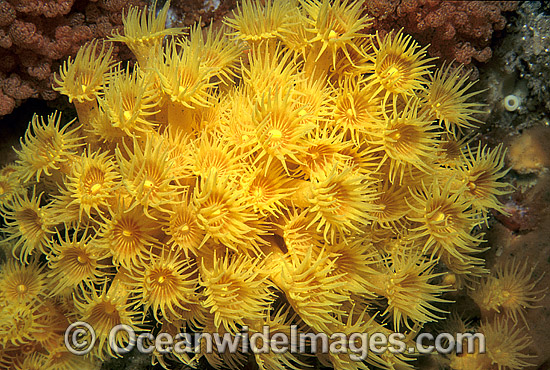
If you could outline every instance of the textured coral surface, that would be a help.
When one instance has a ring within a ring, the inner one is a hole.
[[[421,43],[431,45],[429,51],[430,55],[442,57],[447,60],[455,60],[459,63],[468,64],[475,60],[485,63],[492,56],[491,41],[494,32],[502,31],[506,23],[506,19],[503,13],[517,9],[518,1],[447,1],[435,0],[373,0],[366,3],[367,11],[375,17],[375,28],[387,30],[398,27],[403,27],[406,32],[412,35]]]

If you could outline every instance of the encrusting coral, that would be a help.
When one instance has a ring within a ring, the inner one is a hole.
[[[125,34],[115,34],[109,42],[126,42],[139,61],[133,68],[111,62],[111,45],[92,42],[62,67],[54,87],[77,105],[78,121],[63,124],[60,115],[33,119],[17,153],[17,161],[0,171],[0,212],[5,221],[3,247],[9,256],[0,273],[0,323],[7,336],[16,324],[22,327],[17,335],[0,337],[0,367],[39,366],[46,369],[96,368],[100,360],[117,355],[108,344],[109,329],[123,323],[138,331],[152,331],[155,323],[163,330],[238,334],[245,326],[254,334],[267,324],[274,332],[288,333],[292,324],[309,333],[396,332],[407,328],[412,338],[425,323],[441,319],[451,280],[463,287],[483,273],[481,226],[492,209],[503,209],[496,197],[506,191],[502,149],[471,148],[466,134],[480,121],[472,115],[482,110],[460,69],[433,70],[425,48],[400,31],[381,36],[371,29],[370,20],[354,2],[321,0],[245,2],[224,22],[230,33],[192,27],[187,38],[183,29],[164,29],[169,3],[161,11],[131,9],[124,18]],[[337,369],[398,368],[415,366],[410,355],[369,352],[365,360],[350,360],[349,352],[311,355],[269,353],[251,355],[260,369],[305,368],[317,361]],[[66,352],[59,326],[79,320],[87,321],[96,331],[98,342],[89,357],[78,357]],[[244,368],[248,354],[217,352],[167,355],[154,351],[151,362],[166,365],[178,361],[195,366],[202,357],[214,367]],[[515,307],[496,300],[486,309],[507,311],[514,320],[539,299],[537,291],[517,297]],[[525,269],[513,265],[488,282],[509,282],[509,275],[521,274],[524,287],[533,290]],[[513,329],[498,320],[483,326],[486,333]],[[33,339],[49,321],[56,330],[42,342]],[[520,355],[503,366],[516,367],[525,362]],[[17,350],[31,344],[37,353],[31,356]],[[112,339],[119,344],[127,343],[128,336],[120,335]],[[491,341],[492,350],[498,350],[498,341]]]

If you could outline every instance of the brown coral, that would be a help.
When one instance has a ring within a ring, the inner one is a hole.
[[[418,41],[422,44],[432,44],[428,50],[430,55],[441,57],[450,61],[454,59],[459,63],[470,64],[472,59],[485,63],[492,55],[490,43],[494,33],[503,30],[506,22],[503,12],[512,11],[518,7],[518,1],[493,1],[489,2],[477,1],[406,0],[400,1],[392,0],[374,0],[366,3],[366,9],[369,14],[375,17],[373,28],[388,31],[394,28],[402,27]]]

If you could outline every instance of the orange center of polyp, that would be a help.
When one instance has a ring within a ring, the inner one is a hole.
[[[92,185],[91,189],[90,189],[92,194],[95,195],[101,190],[102,185],[98,183],[94,183],[96,184]]]
[[[126,121],[129,121],[132,116],[132,113],[130,111],[126,110],[123,112],[123,116]]]
[[[398,69],[394,66],[393,66],[388,69],[387,74],[388,77],[392,76],[398,72]]]
[[[105,313],[109,314],[109,315],[113,314],[116,310],[116,308],[112,303],[108,302],[106,302],[105,309]]]
[[[77,262],[82,265],[85,265],[89,263],[90,261],[89,257],[83,252],[81,252],[77,257]]]
[[[383,83],[385,86],[390,87],[397,83],[399,81],[400,77],[400,73],[399,69],[394,66],[390,66],[386,71]]]
[[[23,284],[19,284],[16,289],[20,293],[24,293],[28,291],[28,290],[27,286]]]
[[[433,218],[432,218],[434,222],[439,222],[444,220],[445,218],[445,213],[438,211],[438,212],[434,214]]]
[[[280,130],[276,129],[272,129],[269,131],[269,135],[270,135],[272,139],[281,139],[282,137],[282,132]]]

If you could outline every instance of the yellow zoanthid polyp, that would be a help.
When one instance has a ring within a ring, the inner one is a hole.
[[[56,347],[49,350],[46,356],[46,364],[44,369],[61,369],[66,370],[71,369],[92,370],[96,369],[100,362],[96,357],[80,356],[70,352],[61,340],[59,341]]]
[[[371,276],[376,273],[374,267],[377,263],[376,258],[376,252],[372,251],[365,253],[365,246],[361,245],[366,242],[361,238],[346,240],[343,237],[339,242],[330,246],[327,251],[330,259],[333,263],[333,270],[330,275],[338,276],[341,281],[346,283],[339,289],[349,294],[365,294],[365,291],[373,291]]]
[[[158,111],[158,107],[160,104],[160,95],[155,85],[154,77],[152,73],[143,71],[137,66],[132,70],[129,68],[122,70],[118,68],[114,69],[109,83],[104,89],[102,94],[98,97],[99,107],[109,118],[110,124],[115,128],[122,130],[128,136],[136,136],[146,134],[151,131],[155,124],[151,119]]]
[[[273,50],[264,45],[252,48],[255,49],[248,55],[248,65],[242,67],[242,77],[245,87],[252,90],[247,94],[247,98],[256,98],[253,100],[259,100],[281,92],[294,92],[294,88],[297,82],[303,79],[303,74],[298,69],[297,60],[292,54],[284,53],[284,49],[279,46]]]
[[[505,370],[518,370],[527,368],[532,366],[533,355],[529,355],[524,353],[527,348],[532,344],[532,338],[520,327],[513,326],[505,319],[496,319],[483,321],[477,330],[484,335],[486,351],[480,352],[476,349],[473,353],[451,354],[449,365],[452,370],[482,370],[486,369]]]
[[[119,201],[109,209],[109,213],[100,223],[100,228],[98,233],[101,237],[96,239],[99,246],[112,255],[112,264],[121,266],[128,268],[148,258],[150,254],[151,247],[158,240],[155,237],[155,232],[160,225],[155,221],[147,217],[143,217],[145,214],[141,206],[131,207],[123,201]]]
[[[135,139],[133,141],[133,148],[124,145],[124,152],[118,146],[116,150],[116,157],[122,176],[122,182],[128,192],[136,202],[136,204],[141,204],[147,216],[154,218],[149,212],[150,208],[161,212],[170,204],[175,203],[175,198],[181,191],[179,187],[175,181],[181,172],[177,169],[175,160],[169,160],[168,153],[164,146],[164,140],[162,137],[148,136],[144,144]]]
[[[124,42],[130,49],[136,57],[140,66],[144,68],[149,66],[148,62],[151,55],[159,53],[164,39],[166,36],[183,34],[183,28],[166,28],[166,22],[170,6],[170,1],[166,1],[162,9],[157,14],[156,4],[155,0],[153,7],[141,9],[137,7],[131,7],[122,20],[124,25],[124,35],[120,35],[116,30],[110,40]]]
[[[255,105],[253,119],[256,126],[256,135],[258,142],[258,149],[259,153],[256,158],[257,161],[265,157],[267,158],[266,166],[268,167],[272,160],[279,160],[288,173],[288,167],[287,162],[291,161],[298,163],[297,154],[304,151],[304,140],[307,133],[314,128],[312,123],[304,120],[305,113],[300,109],[300,105],[292,99],[290,91],[276,90],[271,97],[269,93],[260,97]]]
[[[21,185],[17,175],[15,172],[17,168],[13,165],[8,165],[0,170],[0,206],[7,203],[9,201],[15,196],[25,190],[23,186]]]
[[[366,361],[358,361],[360,354],[353,354],[349,348],[343,348],[342,350],[327,353],[319,356],[319,360],[324,366],[331,367],[338,369],[347,369],[370,370],[369,365],[377,366],[378,365],[388,365],[380,359],[375,359],[380,361],[374,361],[366,356],[364,356]],[[369,315],[366,309],[359,308],[352,305],[350,310],[350,314],[344,322],[340,323],[335,331],[348,335],[355,333],[364,333],[368,335],[375,332],[376,328],[373,317]],[[353,343],[356,345],[359,343]],[[352,358],[356,360],[355,362]]]
[[[499,315],[507,319],[511,318],[513,322],[517,323],[519,315],[523,321],[527,326],[527,321],[525,315],[525,310],[536,308],[539,301],[543,299],[547,289],[537,289],[536,286],[542,276],[538,279],[532,278],[533,270],[526,261],[522,263],[515,259],[511,259],[497,265],[492,274],[477,282],[469,293],[474,300],[481,308],[482,315],[486,318],[492,318]]]
[[[110,343],[113,339],[121,348],[130,340],[129,333],[125,331],[118,332],[113,338],[110,338],[111,329],[118,325],[127,325],[132,328],[137,329],[137,313],[131,310],[132,303],[129,299],[129,293],[117,294],[111,291],[112,288],[107,289],[107,282],[98,285],[97,289],[85,290],[78,290],[74,297],[74,303],[76,310],[83,320],[93,327],[97,340],[97,346],[93,349],[94,355],[103,360],[107,354],[114,356],[120,356]],[[86,339],[91,340],[90,333],[86,333]]]
[[[15,302],[5,303],[0,312],[0,321],[2,324],[0,327],[0,347],[5,348],[10,345],[14,345],[18,348],[17,352],[21,352],[22,348],[25,344],[34,340],[34,335],[44,329],[40,320],[44,315],[41,301],[37,299],[26,304]],[[9,302],[5,298],[3,302]]]
[[[212,22],[204,35],[199,23],[190,28],[189,41],[193,50],[201,50],[201,55],[200,59],[203,67],[212,70],[214,75],[225,83],[230,84],[233,78],[237,76],[235,72],[240,61],[240,58],[243,52],[243,44],[236,42],[223,36],[229,31],[225,28],[221,27],[215,31]]]
[[[392,228],[398,230],[402,228],[405,222],[405,216],[411,211],[405,200],[408,194],[407,190],[402,187],[394,185],[390,185],[386,183],[378,192],[380,196],[373,202],[377,206],[374,212],[374,218],[373,225],[379,225],[384,228]]]
[[[311,205],[309,211],[316,215],[308,227],[315,226],[317,231],[322,232],[327,242],[334,243],[336,235],[340,236],[349,235],[356,233],[360,235],[366,231],[361,226],[365,227],[371,220],[371,214],[377,208],[372,201],[376,198],[375,190],[367,177],[352,173],[350,166],[338,170],[336,166],[329,170],[315,176],[311,181],[311,197],[309,201]]]
[[[163,222],[163,230],[169,238],[167,242],[173,249],[178,251],[182,250],[187,257],[191,255],[197,255],[197,252],[205,237],[205,230],[199,226],[197,214],[197,210],[190,201],[190,198],[186,193],[178,203],[174,205],[168,219]]]
[[[45,355],[41,353],[34,353],[33,355],[27,356],[20,362],[14,364],[14,369],[19,370],[36,370],[46,368],[47,364]]]
[[[479,143],[476,150],[472,152],[471,147],[467,145],[468,155],[462,164],[459,170],[459,178],[466,186],[464,194],[467,197],[474,207],[480,210],[485,214],[491,209],[505,214],[504,207],[496,197],[502,195],[507,194],[511,191],[506,189],[507,184],[499,181],[509,171],[505,168],[504,158],[506,151],[502,151],[502,144],[492,150]]]
[[[383,108],[380,103],[381,99],[371,85],[368,85],[354,78],[345,79],[345,82],[336,93],[335,109],[333,114],[335,126],[353,140],[356,145],[360,145],[361,141],[365,139],[365,135],[376,131],[383,113]]]
[[[76,159],[70,172],[68,173],[64,184],[66,188],[60,190],[63,195],[71,198],[71,203],[68,204],[69,207],[73,205],[79,208],[79,222],[82,222],[82,216],[83,212],[89,217],[101,214],[106,211],[110,203],[114,198],[114,192],[120,180],[120,175],[114,161],[114,157],[107,152],[93,152],[85,151],[82,155],[80,159]]]
[[[17,174],[24,182],[28,182],[33,179],[38,182],[43,175],[50,177],[56,170],[65,173],[70,166],[67,162],[71,160],[78,150],[83,145],[82,138],[77,135],[78,127],[68,130],[71,125],[72,121],[60,128],[61,118],[61,114],[54,113],[48,116],[46,122],[42,116],[34,115],[32,120],[25,134],[25,140],[21,140],[21,150],[15,150],[17,154],[16,167]]]
[[[17,256],[21,261],[27,263],[29,257],[38,250],[44,254],[48,253],[48,249],[51,241],[49,237],[53,230],[54,223],[51,217],[50,209],[45,206],[41,206],[41,199],[43,194],[36,195],[36,190],[34,186],[31,194],[24,193],[15,197],[5,205],[0,208],[6,225],[2,230],[6,237],[2,240],[2,244],[9,243],[13,256]]]
[[[23,305],[27,303],[31,303],[46,295],[46,281],[43,267],[36,262],[24,266],[19,264],[14,260],[10,260],[3,265],[0,274],[0,294],[4,300],[16,303]]]
[[[112,56],[112,44],[107,47],[103,43],[99,49],[98,41],[93,41],[82,48],[74,59],[69,58],[60,69],[59,76],[55,76],[55,82],[54,89],[64,95],[68,96],[70,102],[74,102],[81,124],[87,125],[90,119],[96,112],[98,108],[98,103],[96,99],[97,94],[100,93],[104,84],[110,77],[110,73],[114,63]]]
[[[477,247],[482,240],[480,235],[473,234],[473,229],[482,222],[478,214],[473,210],[468,202],[462,197],[461,193],[452,193],[450,189],[451,181],[449,181],[441,188],[437,180],[428,188],[423,184],[422,189],[411,193],[411,212],[407,218],[418,226],[412,229],[414,236],[424,242],[424,250],[437,254],[446,251],[459,260],[463,259],[465,255],[477,251]]]
[[[331,111],[334,98],[333,89],[328,83],[328,82],[321,79],[299,79],[299,80],[294,87],[296,93],[294,98],[299,105],[302,105],[305,110],[304,114],[306,121],[309,120],[317,124],[318,129],[331,120],[332,113]]]
[[[506,319],[501,319],[497,318],[483,323],[480,327],[480,331],[486,336],[486,356],[488,356],[493,367],[499,370],[503,370],[507,369],[514,370],[524,369],[532,365],[530,361],[533,357],[522,352],[532,343],[532,340],[522,328],[511,325]]]
[[[326,0],[302,0],[301,4],[309,16],[308,20],[309,26],[308,30],[315,36],[308,41],[313,45],[311,53],[314,60],[322,66],[332,62],[332,66],[336,67],[336,57],[338,51],[342,51],[347,58],[351,60],[348,49],[360,51],[355,44],[361,39],[368,36],[363,32],[370,24],[371,19],[362,15],[362,1],[353,2],[348,0],[333,2]],[[313,67],[309,66],[305,69],[314,68],[318,69],[321,66],[317,65]]]
[[[321,247],[323,243],[323,236],[316,232],[314,228],[307,228],[313,220],[314,215],[305,210],[299,209],[293,207],[284,213],[282,218],[278,220],[279,226],[273,231],[283,239],[284,248],[292,255],[300,255],[303,257],[309,250],[313,248],[315,253],[321,250]]]
[[[57,235],[57,241],[51,245],[52,253],[47,257],[49,270],[48,277],[50,280],[50,288],[53,295],[72,294],[73,290],[79,287],[85,287],[89,289],[93,289],[94,285],[100,282],[105,275],[109,265],[107,260],[110,256],[106,250],[101,248],[96,245],[89,230],[75,230],[73,235],[69,235],[67,229],[64,236]]]
[[[263,324],[282,334],[295,324],[303,333],[391,333],[407,329],[410,342],[426,323],[437,321],[449,307],[449,285],[459,288],[485,272],[481,245],[485,218],[502,207],[498,197],[506,191],[503,149],[469,148],[467,140],[479,109],[473,86],[445,67],[443,71],[433,68],[424,48],[403,32],[375,33],[362,3],[345,0],[243,1],[221,28],[193,26],[187,37],[181,29],[165,29],[169,2],[158,12],[131,8],[124,18],[125,32],[113,36],[109,42],[125,42],[138,58],[134,66],[113,64],[110,49],[92,41],[62,67],[57,89],[77,105],[78,122],[60,126],[59,115],[33,119],[13,163],[0,171],[0,212],[3,222],[1,247],[16,258],[0,267],[2,279],[16,269],[33,271],[46,282],[48,292],[17,304],[12,284],[3,283],[0,298],[0,333],[17,339],[0,341],[0,367],[15,368],[26,362],[51,364],[55,369],[89,368],[116,354],[108,346],[109,331],[119,323],[150,333],[190,331],[234,336],[248,326],[250,333],[261,333]],[[413,368],[415,355],[368,352],[364,361],[352,361],[349,351],[327,354],[227,353],[220,351],[164,354],[156,349],[151,355],[153,364],[196,366],[207,361],[211,367],[238,370],[248,366],[274,370],[281,366],[299,370],[316,363],[340,369]],[[58,342],[61,323],[86,320],[97,333],[96,349],[84,358],[75,357]],[[531,289],[522,267],[501,270],[507,282],[515,278]],[[35,350],[47,359],[29,355],[29,338],[38,332],[41,339]],[[517,304],[535,305],[539,297],[530,293]],[[46,325],[56,327],[53,337],[43,332]],[[122,346],[130,338],[123,335],[113,339]],[[205,351],[208,344],[204,338],[197,344]]]
[[[426,64],[434,59],[425,57],[427,47],[420,48],[419,44],[410,37],[412,36],[406,35],[400,31],[395,34],[391,32],[381,39],[378,33],[376,35],[376,42],[373,42],[374,53],[373,57],[374,63],[365,70],[370,73],[366,80],[375,82],[378,87],[377,92],[384,92],[384,100],[385,102],[391,94],[395,98],[398,94],[404,96],[416,95],[416,92],[422,91],[427,82],[427,75],[429,75],[429,65]]]
[[[204,293],[206,298],[202,303],[214,316],[214,323],[215,327],[235,334],[239,332],[239,327],[245,324],[262,318],[265,309],[269,307],[273,299],[270,290],[272,284],[263,270],[258,264],[263,263],[258,260],[253,260],[245,255],[231,257],[227,254],[223,256],[218,256],[214,253],[213,259],[206,264],[202,262],[200,269],[200,285],[204,287]]]
[[[445,302],[445,300],[438,297],[441,293],[450,290],[449,287],[437,285],[432,282],[434,278],[442,274],[433,272],[437,260],[431,259],[423,259],[417,255],[404,253],[398,251],[381,263],[378,267],[382,273],[371,281],[375,290],[381,295],[386,297],[389,305],[383,315],[390,314],[393,320],[395,330],[399,331],[402,324],[412,330],[414,322],[438,321],[444,311],[435,306],[430,302]]]
[[[260,231],[251,222],[256,216],[249,207],[249,196],[234,182],[227,179],[219,178],[213,170],[208,176],[202,178],[195,188],[194,201],[194,206],[198,209],[197,218],[199,225],[205,232],[205,236],[200,246],[210,239],[235,250],[245,251],[257,246]]]
[[[343,133],[325,123],[320,122],[314,130],[308,134],[305,141],[306,151],[297,155],[300,163],[298,168],[300,175],[306,179],[310,179],[316,176],[331,170],[335,166],[346,166],[348,157],[343,152],[351,146],[350,142],[343,140]]]
[[[298,254],[289,256],[278,270],[276,280],[285,294],[288,302],[305,323],[314,330],[321,332],[331,332],[331,327],[339,324],[338,316],[346,316],[342,306],[349,296],[342,290],[346,283],[343,279],[345,272],[331,275],[333,269],[334,261],[330,259],[326,251],[315,253],[310,247],[304,256]]]
[[[245,171],[243,178],[243,184],[253,206],[254,212],[266,216],[269,214],[276,216],[282,214],[286,207],[283,200],[294,193],[294,187],[291,179],[286,176],[283,166],[278,161],[268,168],[261,165],[249,171]]]
[[[311,44],[308,40],[310,33],[307,29],[307,17],[301,7],[293,6],[287,14],[289,21],[285,30],[282,29],[280,39],[288,49],[289,51],[293,52],[296,56],[300,55],[304,58],[311,47]]]
[[[446,129],[454,134],[468,128],[475,127],[476,123],[482,122],[478,119],[471,115],[477,113],[483,113],[479,108],[485,106],[481,103],[469,102],[470,98],[482,92],[480,90],[468,92],[475,82],[468,82],[469,74],[463,72],[462,66],[452,69],[452,64],[448,64],[447,66],[443,65],[435,74],[430,75],[431,83],[431,88],[425,91],[424,97],[427,103],[427,107],[432,115],[445,125]]]
[[[232,178],[238,174],[243,172],[244,168],[241,156],[237,154],[232,146],[227,144],[227,139],[220,135],[213,135],[209,132],[203,131],[201,135],[192,142],[190,150],[191,158],[190,162],[192,173],[196,176],[206,178],[211,172],[216,174],[220,179]]]
[[[200,52],[200,46],[198,43],[178,42],[171,38],[160,54],[153,57],[152,66],[157,73],[163,93],[174,103],[178,103],[187,108],[192,108],[195,106],[210,106],[209,100],[208,100],[213,88],[220,82],[211,82],[209,78],[213,76],[214,70],[210,67],[201,63],[201,59],[196,54]],[[177,122],[170,122],[174,124]]]
[[[237,36],[241,40],[257,45],[264,41],[266,42],[273,41],[277,42],[283,32],[288,32],[288,28],[291,24],[289,14],[292,10],[294,1],[277,0],[266,2],[263,4],[259,2],[250,0],[245,0],[238,5],[233,18],[226,18],[223,22],[235,30],[232,34]]]
[[[188,306],[193,303],[195,296],[195,291],[198,287],[198,283],[196,270],[196,266],[189,265],[189,261],[177,253],[172,253],[166,254],[164,253],[159,256],[155,256],[149,261],[134,269],[132,276],[133,281],[130,285],[137,294],[138,298],[143,305],[144,312],[147,312],[151,307],[154,317],[157,321],[166,320],[170,321],[177,320],[183,310],[189,310]],[[159,310],[162,315],[159,315]]]
[[[303,356],[286,351],[282,353],[270,351],[269,352],[255,353],[256,361],[262,364],[264,369],[279,369],[286,368],[294,370],[307,369],[312,367]],[[272,310],[271,315],[266,315],[254,325],[251,327],[254,332],[261,332],[264,326],[269,327],[269,332],[273,334],[284,335],[290,337],[292,328],[291,327],[296,315],[292,313],[290,309],[286,308],[282,308],[278,310]],[[270,339],[266,341],[269,345],[276,343]]]
[[[389,169],[388,178],[391,183],[397,182],[402,183],[405,172],[410,172],[413,167],[426,172],[430,172],[437,149],[438,133],[434,131],[434,127],[425,114],[420,115],[418,107],[419,100],[415,98],[408,98],[403,108],[398,110],[395,105],[392,115],[386,118],[380,126],[379,130],[374,130],[371,141],[374,146],[378,146],[384,154],[382,162],[389,161]]]

